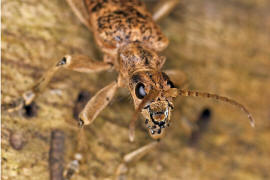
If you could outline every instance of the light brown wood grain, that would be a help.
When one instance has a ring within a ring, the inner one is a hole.
[[[173,114],[171,127],[160,147],[133,166],[128,175],[129,179],[237,179],[269,179],[270,123],[270,90],[270,56],[269,52],[270,44],[270,5],[268,0],[258,0],[248,1],[240,0],[222,1],[208,0],[204,1],[196,0],[183,0],[169,17],[160,22],[161,28],[170,41],[169,47],[162,53],[167,57],[165,68],[178,68],[186,73],[189,89],[205,91],[228,96],[237,100],[246,105],[252,113],[256,121],[256,128],[252,130],[246,120],[246,116],[239,111],[227,105],[208,100],[189,98],[182,98],[177,101]],[[49,1],[23,0],[3,0],[2,5],[2,55],[1,59],[2,81],[2,103],[7,103],[17,97],[27,89],[58,59],[64,55],[72,53],[85,54],[96,59],[101,59],[101,54],[97,49],[92,36],[86,28],[80,24],[64,0]],[[36,179],[44,180],[49,178],[48,163],[51,131],[56,128],[60,129],[66,133],[66,147],[65,162],[71,159],[76,147],[76,123],[72,115],[72,110],[78,94],[83,89],[87,89],[93,94],[117,77],[111,72],[94,75],[89,75],[63,70],[57,74],[43,94],[36,101],[38,108],[37,116],[29,119],[18,113],[10,114],[2,110],[2,180],[9,179],[27,180]],[[151,141],[143,127],[136,130],[136,141],[131,144],[128,140],[128,123],[134,111],[132,102],[125,98],[119,101],[117,96],[112,104],[107,107],[90,127],[86,129],[88,153],[82,164],[81,172],[73,178],[80,180],[93,179],[110,179],[121,160],[123,154],[127,153]],[[187,145],[191,130],[185,128],[184,119],[194,121],[204,107],[209,107],[213,112],[212,120],[208,129],[201,138],[195,149]],[[23,133],[25,144],[21,150],[13,149],[9,142],[10,135],[16,132]],[[151,8],[155,2],[147,0],[147,4]],[[122,123],[127,126],[118,125]]]

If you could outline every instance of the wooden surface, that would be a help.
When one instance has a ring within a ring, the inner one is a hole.
[[[156,179],[160,180],[175,179],[239,179],[251,180],[270,179],[270,140],[270,36],[270,4],[268,0],[190,0],[182,0],[171,15],[160,22],[161,28],[170,40],[170,45],[163,53],[168,59],[165,67],[181,69],[187,76],[189,89],[207,91],[231,97],[245,104],[252,113],[256,121],[256,129],[251,128],[245,114],[231,106],[210,100],[197,98],[180,98],[175,102],[176,107],[172,119],[173,123],[169,130],[160,147],[132,166],[128,175],[128,179]],[[2,0],[2,82],[2,104],[10,102],[30,87],[50,65],[67,53],[79,53],[86,54],[97,59],[101,59],[102,55],[97,49],[92,36],[86,28],[79,23],[64,0],[49,1],[45,0]],[[86,89],[92,95],[111,81],[115,79],[116,74],[112,72],[96,74],[83,74],[74,72],[62,71],[55,76],[47,89],[36,101],[38,108],[35,116],[31,118],[25,117],[22,112],[8,113],[2,110],[2,179],[23,180],[42,180],[49,179],[49,155],[51,131],[57,128],[65,133],[65,162],[68,163],[76,149],[76,122],[73,117],[73,109],[79,92]],[[81,170],[74,178],[79,180],[92,179],[110,179],[120,162],[123,155],[151,141],[140,123],[136,132],[136,139],[134,143],[128,142],[128,123],[134,108],[126,90],[122,90],[113,102],[96,120],[86,131],[87,149]],[[199,137],[198,144],[192,148],[188,144],[192,131],[187,126],[186,120],[194,122],[205,107],[209,108],[212,113],[211,121],[207,130]],[[155,1],[147,1],[151,10]]]

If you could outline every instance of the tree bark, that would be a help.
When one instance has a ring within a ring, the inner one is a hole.
[[[163,53],[168,59],[164,68],[176,68],[184,71],[188,77],[189,89],[205,91],[228,96],[239,101],[248,107],[256,120],[256,128],[252,129],[249,125],[247,117],[241,111],[229,106],[206,99],[180,97],[176,102],[172,118],[172,125],[160,147],[132,166],[128,175],[129,179],[269,179],[270,175],[269,171],[270,163],[269,158],[270,146],[269,142],[270,72],[270,4],[268,0],[255,0],[251,1],[237,0],[222,1],[210,0],[182,0],[171,15],[160,22],[161,27],[170,40],[170,45]],[[82,25],[78,21],[64,0],[49,1],[45,0],[3,0],[2,5],[2,54],[1,58],[2,82],[2,104],[10,102],[18,97],[26,90],[54,63],[64,55],[72,53],[85,54],[99,60],[102,56],[95,44],[91,33]],[[73,117],[73,110],[79,93],[86,90],[93,94],[116,78],[116,74],[110,72],[95,74],[86,74],[64,71],[60,71],[53,79],[46,91],[35,101],[37,108],[35,117],[28,117],[23,113],[18,112],[10,113],[2,110],[2,179],[32,180],[37,179],[42,180],[49,179],[49,161],[50,135],[52,130],[59,129],[65,133],[65,166],[72,158],[77,146],[77,134],[76,121]],[[111,179],[123,155],[151,141],[141,123],[136,130],[136,141],[131,144],[128,140],[128,123],[133,112],[133,104],[126,98],[117,97],[111,105],[105,109],[92,125],[86,128],[87,148],[80,171],[74,179],[84,180],[89,179]],[[187,126],[186,119],[194,123],[201,112],[206,106],[212,113],[210,125],[200,136],[196,146],[188,146],[191,132]],[[10,142],[14,133],[22,135],[17,141],[22,141],[23,147],[14,150]],[[150,9],[155,2],[147,1]]]

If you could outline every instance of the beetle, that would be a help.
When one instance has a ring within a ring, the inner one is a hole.
[[[42,93],[56,72],[60,69],[67,69],[75,71],[91,73],[109,70],[113,69],[118,72],[118,79],[97,92],[95,96],[91,98],[82,111],[79,116],[79,127],[91,124],[99,114],[109,103],[113,98],[115,93],[119,87],[128,88],[134,102],[135,112],[130,123],[129,130],[129,137],[130,141],[134,141],[135,133],[135,126],[138,114],[141,113],[145,121],[145,125],[148,130],[150,136],[155,140],[159,140],[163,138],[170,124],[171,113],[174,108],[173,101],[177,96],[188,96],[212,98],[229,103],[238,107],[247,114],[252,126],[254,126],[254,120],[250,113],[244,106],[232,99],[214,94],[207,93],[176,88],[169,76],[170,74],[163,71],[162,68],[166,60],[165,56],[160,56],[159,52],[163,51],[168,45],[168,40],[156,23],[159,20],[178,2],[174,0],[167,1],[166,4],[156,11],[153,15],[147,11],[145,5],[141,2],[137,0],[67,0],[78,19],[93,33],[96,43],[104,54],[103,61],[96,61],[84,55],[66,55],[55,63],[41,78],[31,89],[24,93],[16,106],[20,108],[24,105],[28,105],[32,103],[36,97]],[[127,164],[142,155],[155,148],[159,141],[154,142],[144,146],[124,156],[123,161],[117,169],[116,176],[121,178],[127,171]],[[176,72],[178,75],[182,73]]]

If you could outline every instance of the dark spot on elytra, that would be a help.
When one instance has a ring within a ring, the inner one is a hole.
[[[138,11],[136,9],[136,13],[137,17],[144,19],[147,18],[145,16]]]
[[[33,102],[29,105],[26,105],[23,107],[24,111],[24,116],[27,118],[31,118],[36,116],[37,114],[38,107],[35,102]]]
[[[128,14],[125,12],[121,10],[117,10],[112,13],[119,15],[124,15],[122,16],[127,17]]]
[[[92,10],[90,11],[95,12],[101,9],[102,7],[102,3],[97,3],[92,9]]]
[[[156,83],[153,78],[152,74],[149,73],[148,75],[151,81],[155,84],[156,84]]]

